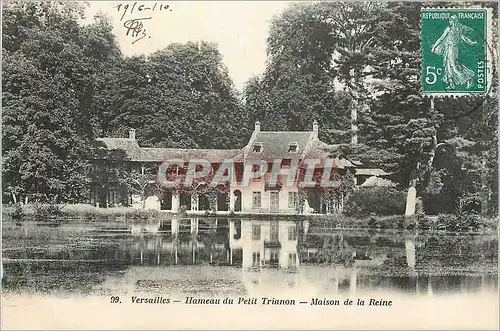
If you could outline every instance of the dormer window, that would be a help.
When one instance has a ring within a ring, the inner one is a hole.
[[[258,142],[257,142],[253,144],[252,152],[257,153],[261,153],[262,151],[262,143]]]
[[[289,144],[288,153],[297,153],[298,151],[298,144],[295,142],[293,142]]]

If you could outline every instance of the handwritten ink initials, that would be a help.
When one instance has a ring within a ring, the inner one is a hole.
[[[137,36],[142,35],[137,39],[136,39],[131,43],[133,44],[138,41],[146,37],[147,36],[146,31],[147,30],[143,29],[144,26],[142,21],[151,19],[153,17],[144,17],[146,18],[141,18],[133,19],[129,20],[124,23],[124,26],[127,30],[126,34],[128,37],[129,33],[133,38],[139,37]]]
[[[142,39],[148,36],[144,27],[144,21],[152,19],[152,15],[151,17],[135,18],[131,18],[126,20],[123,25],[126,29],[126,35],[135,38],[132,43],[133,44]],[[157,10],[157,3],[155,2],[152,7],[144,4],[138,4],[138,2],[134,2],[131,6],[128,4],[119,4],[113,7],[117,8],[117,12],[121,14],[120,21],[123,21],[127,16],[132,15],[134,11],[139,12],[153,11]],[[169,9],[171,5],[160,4],[158,11],[164,11]],[[168,10],[172,12],[172,9]]]

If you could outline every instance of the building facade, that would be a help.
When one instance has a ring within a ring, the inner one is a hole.
[[[310,131],[261,131],[259,122],[255,122],[255,129],[247,145],[239,149],[222,150],[218,149],[185,149],[140,147],[135,136],[135,130],[131,129],[128,138],[98,138],[104,153],[94,159],[94,168],[109,170],[109,164],[119,164],[123,171],[136,174],[137,178],[128,179],[130,185],[125,185],[116,177],[97,180],[92,191],[91,202],[99,206],[129,206],[173,212],[185,211],[195,214],[210,211],[220,213],[268,214],[327,213],[342,210],[343,204],[342,192],[338,188],[338,197],[335,201],[325,198],[325,191],[319,184],[302,190],[298,178],[306,173],[306,160],[320,160],[314,171],[314,180],[319,181],[319,177],[328,163],[329,178],[342,178],[350,173],[354,177],[361,164],[339,157],[339,145],[329,145],[319,140],[318,135],[319,128],[315,120]],[[159,171],[166,171],[165,178],[172,176],[185,179],[189,162],[194,159],[208,160],[211,167],[210,174],[188,185],[181,184],[177,185],[163,185],[158,179]],[[235,179],[208,186],[207,177],[213,177],[221,165],[229,160],[233,165],[231,177]],[[257,162],[267,165],[267,169],[260,177],[245,179],[244,172]],[[162,164],[169,160],[182,160],[183,164],[174,167],[162,168]],[[277,173],[272,171],[277,168],[281,170]],[[128,189],[135,184],[135,190]]]

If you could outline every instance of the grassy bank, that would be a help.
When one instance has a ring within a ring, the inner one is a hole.
[[[130,220],[169,219],[176,215],[155,210],[148,210],[125,207],[100,208],[86,204],[29,204],[21,205],[17,205],[2,205],[2,215],[6,218],[15,220],[28,219],[33,219],[42,220],[52,218],[80,218],[83,220],[92,220],[96,219],[103,220],[120,220],[125,219]]]
[[[435,216],[429,216],[421,214],[408,217],[403,215],[377,216],[360,217],[356,218],[343,215],[316,215],[310,218],[310,224],[317,228],[346,228],[375,229],[428,230],[437,231],[442,230],[456,232],[471,232],[489,230],[496,231],[498,223],[498,218],[490,217],[485,217],[475,214],[464,214],[460,215],[450,214],[442,214]]]
[[[212,212],[208,213],[189,216],[197,217],[226,217],[248,219],[291,220],[308,220],[311,226],[316,228],[333,229],[331,228],[368,229],[433,230],[443,230],[455,232],[493,230],[497,230],[498,218],[481,216],[476,214],[443,214],[435,216],[428,216],[420,214],[409,217],[402,215],[353,217],[342,214],[322,215],[281,215],[259,214],[236,214],[232,213],[223,215]],[[19,205],[3,205],[2,212],[4,220],[27,220],[31,219],[38,220],[65,218],[70,219],[74,218],[83,221],[113,221],[130,220],[143,221],[154,220],[154,221],[171,219],[180,215],[178,214],[150,210],[138,209],[126,207],[100,208],[85,204],[56,205],[52,204],[31,204]]]

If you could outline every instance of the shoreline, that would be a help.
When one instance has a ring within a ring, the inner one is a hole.
[[[434,215],[416,214],[411,216],[399,215],[373,215],[358,217],[348,216],[344,214],[297,214],[257,213],[253,214],[245,213],[197,211],[191,211],[174,213],[165,211],[138,209],[130,207],[99,208],[88,205],[65,205],[54,212],[50,209],[43,209],[29,205],[21,205],[21,211],[10,205],[2,205],[2,221],[6,224],[19,222],[54,223],[68,222],[83,223],[109,222],[114,223],[150,223],[184,219],[217,219],[238,220],[295,221],[302,223],[306,223],[309,228],[317,229],[321,232],[332,230],[369,230],[373,231],[390,230],[400,230],[404,232],[427,231],[439,233],[457,233],[478,234],[497,231],[499,220],[498,216],[483,216],[476,214],[444,214]]]

